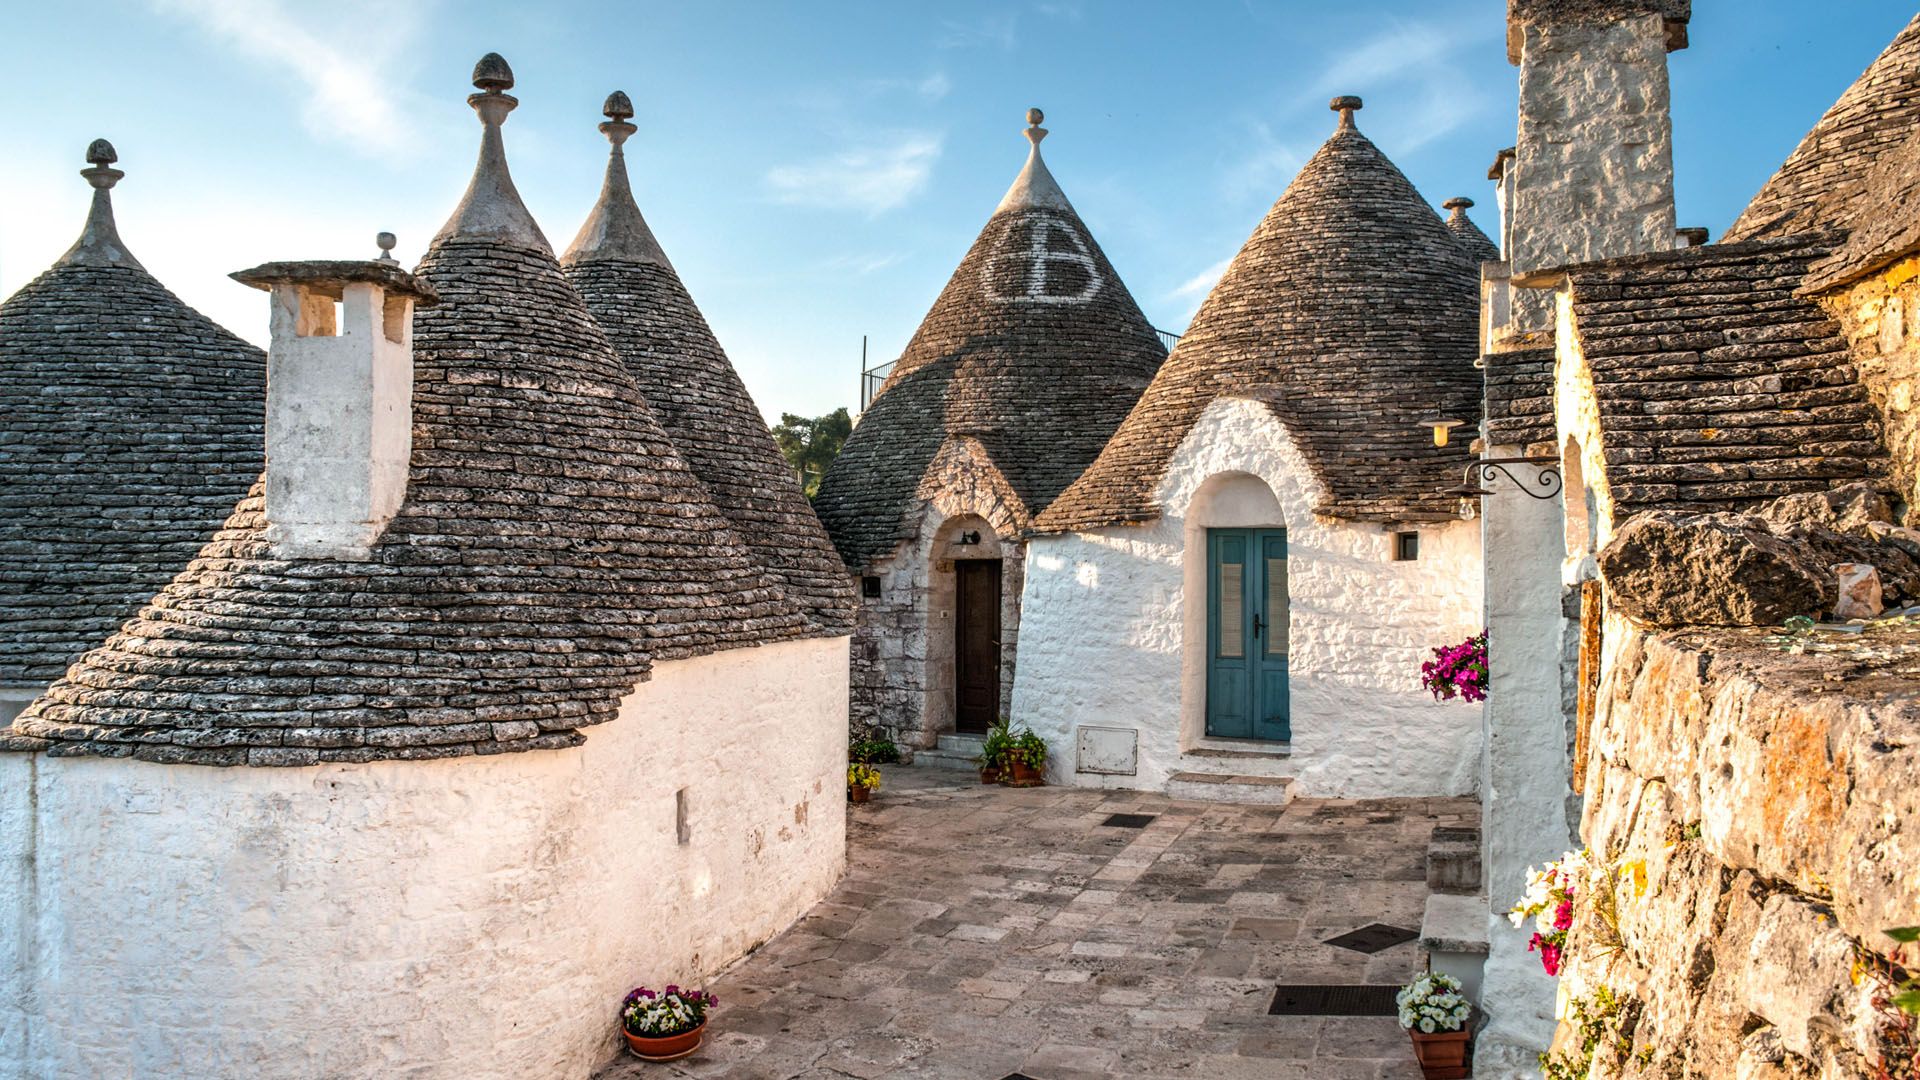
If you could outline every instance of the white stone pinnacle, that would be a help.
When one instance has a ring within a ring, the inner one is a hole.
[[[144,269],[128,251],[118,235],[109,192],[125,173],[110,166],[118,159],[115,150],[106,139],[96,139],[89,145],[86,156],[90,167],[80,173],[94,189],[90,210],[81,237],[54,265],[115,266]]]
[[[623,143],[638,129],[626,120],[634,114],[627,94],[616,90],[607,100],[602,112],[609,119],[598,126],[612,146],[601,193],[594,207],[562,259],[566,264],[600,261],[621,261],[655,264],[671,268],[671,264],[645,220],[633,196],[624,160]]]
[[[513,86],[513,76],[503,57],[489,52],[476,66],[472,83],[483,92],[468,96],[468,101],[483,122],[483,137],[475,172],[465,195],[434,241],[458,237],[494,239],[551,252],[550,245],[522,201],[512,181],[505,156],[501,127],[509,113],[518,105],[517,99],[503,92]]]
[[[1026,164],[996,209],[996,213],[1012,210],[1042,208],[1072,212],[1072,207],[1064,193],[1051,175],[1041,155],[1040,144],[1049,132],[1038,125],[1045,116],[1037,107],[1028,111],[1029,126],[1023,133],[1032,145]]]

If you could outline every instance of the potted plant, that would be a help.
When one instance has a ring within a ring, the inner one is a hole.
[[[631,990],[624,1000],[621,1012],[623,1033],[632,1053],[646,1060],[661,1061],[684,1057],[694,1052],[702,1041],[709,1011],[718,1004],[717,996],[701,990],[683,989],[670,983],[662,992],[641,986]]]
[[[1399,1024],[1409,1032],[1417,1059],[1427,1080],[1446,1080],[1469,1077],[1470,1073],[1466,1060],[1470,1034],[1466,1027],[1471,1010],[1457,979],[1444,974],[1429,972],[1417,977],[1396,995]]]
[[[974,760],[980,771],[981,784],[990,784],[998,782],[1006,768],[1008,753],[1014,741],[1009,728],[1009,721],[1003,718],[988,729],[983,740],[981,754]]]
[[[872,793],[881,785],[881,775],[878,768],[870,764],[856,762],[849,765],[847,779],[849,800],[855,803],[868,803]]]
[[[1044,783],[1044,767],[1048,754],[1047,745],[1043,739],[1029,729],[1023,729],[1011,736],[1002,775],[1002,782],[1017,786],[1036,786]]]

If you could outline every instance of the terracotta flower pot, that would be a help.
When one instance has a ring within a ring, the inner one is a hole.
[[[645,1037],[622,1031],[631,1050],[635,1055],[648,1060],[670,1060],[686,1056],[698,1048],[703,1038],[706,1021],[702,1020],[701,1024],[688,1031],[666,1037]]]
[[[854,803],[867,803],[871,797],[871,789],[858,786],[849,786],[848,793],[850,801]]]
[[[1019,786],[1034,786],[1044,782],[1044,773],[1039,769],[1024,762],[1017,761],[1010,764],[1009,769],[1002,774],[1001,780]]]
[[[1415,1030],[1409,1030],[1417,1059],[1427,1080],[1456,1080],[1470,1076],[1470,1071],[1466,1065],[1466,1056],[1471,1034],[1468,1030],[1448,1032],[1425,1033]]]
[[[1001,776],[1001,770],[996,766],[986,766],[979,769],[980,781],[983,784],[993,784],[998,782]]]

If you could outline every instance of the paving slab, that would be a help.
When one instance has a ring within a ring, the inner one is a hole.
[[[885,1078],[997,1080],[1017,1072],[1041,1080],[1168,1077],[1396,1080],[1421,1076],[1406,1038],[1392,1018],[1266,1016],[1276,983],[1404,983],[1427,964],[1417,940],[1369,956],[1325,944],[1326,939],[1374,922],[1418,929],[1428,900],[1424,855],[1434,826],[1477,826],[1478,806],[1472,799],[1295,800],[1284,807],[1200,802],[1144,792],[984,786],[952,770],[890,767],[876,801],[849,808],[849,867],[832,896],[710,985],[722,998],[707,1045],[692,1057],[664,1065],[612,1059],[595,1080]],[[1143,829],[1102,825],[1113,812],[1154,815]]]

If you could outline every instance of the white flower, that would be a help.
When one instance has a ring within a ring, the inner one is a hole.
[[[1423,1033],[1432,1033],[1436,1030],[1436,1026],[1432,1020],[1428,1019],[1423,1019],[1418,1023]]]

